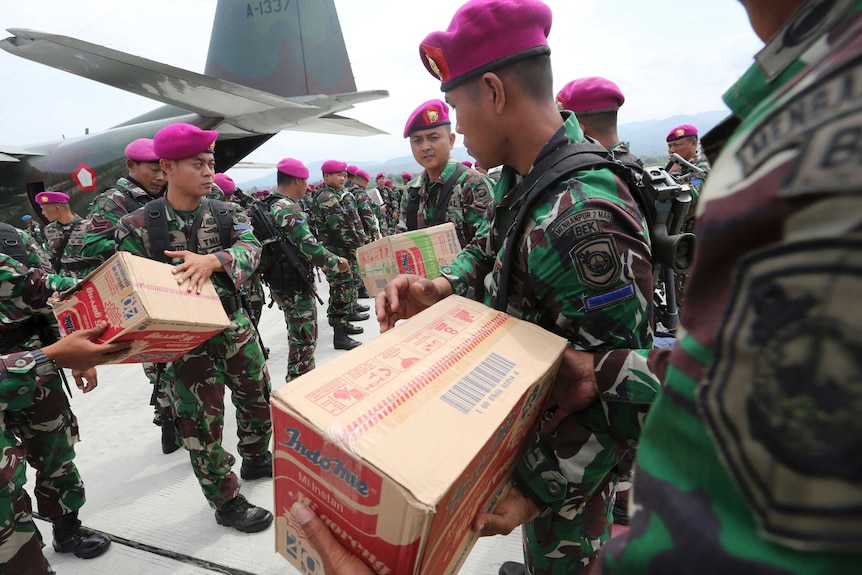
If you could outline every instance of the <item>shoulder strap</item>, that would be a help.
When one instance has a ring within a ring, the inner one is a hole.
[[[495,310],[506,311],[508,303],[509,280],[511,275],[511,265],[515,249],[516,240],[530,212],[547,194],[549,187],[563,178],[577,172],[601,168],[610,168],[632,188],[633,176],[629,169],[611,160],[608,156],[609,152],[599,144],[591,142],[569,143],[541,159],[510,194],[512,207],[523,198],[523,202],[506,232],[505,248],[501,256],[501,269],[497,295],[494,304]],[[497,206],[498,216],[501,208]]]
[[[439,225],[445,221],[449,203],[456,183],[460,180],[462,175],[467,171],[467,167],[461,163],[457,163],[452,175],[448,178],[440,195],[436,207],[434,217],[428,226]]]
[[[411,187],[406,188],[407,197],[407,201],[405,209],[405,217],[408,230],[416,230],[418,226],[419,188]]]
[[[56,272],[60,272],[62,268],[61,267],[62,257],[72,234],[77,227],[76,222],[72,222],[67,229],[64,230],[62,239],[55,249],[51,257],[51,261],[52,267]]]
[[[203,198],[209,203],[209,208],[214,215],[219,232],[221,248],[226,249],[230,248],[232,244],[231,237],[231,232],[233,225],[233,218],[231,214],[230,208],[227,203],[219,200]]]
[[[166,205],[163,197],[148,202],[144,207],[145,215],[145,223],[148,235],[148,239],[150,251],[150,257],[159,261],[166,263],[170,263],[169,257],[165,256],[164,251],[171,249],[170,238],[168,227]]]
[[[0,252],[11,257],[23,265],[29,267],[27,251],[16,228],[8,223],[0,222]]]

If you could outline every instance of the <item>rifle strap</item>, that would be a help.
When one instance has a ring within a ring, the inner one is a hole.
[[[62,239],[55,249],[51,257],[52,268],[59,274],[62,270],[61,264],[62,262],[62,258],[71,236],[74,231],[83,220],[74,221],[64,230]]]
[[[427,224],[427,227],[438,225],[445,222],[449,203],[454,190],[454,186],[463,179],[462,176],[466,175],[467,167],[461,163],[457,163],[453,174],[448,178],[438,199],[434,215],[431,222]]]

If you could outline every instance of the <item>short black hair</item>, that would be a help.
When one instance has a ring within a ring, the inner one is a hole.
[[[280,171],[277,171],[277,185],[289,185],[294,180],[299,180],[295,176],[291,176]]]
[[[553,84],[553,76],[549,54],[541,54],[536,56],[519,60],[497,70],[497,74],[518,83],[530,97],[538,101],[554,101]]]

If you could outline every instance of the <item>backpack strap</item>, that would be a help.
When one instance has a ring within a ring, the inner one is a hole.
[[[550,187],[565,177],[581,171],[608,168],[625,181],[634,192],[637,186],[632,183],[634,178],[630,170],[608,158],[609,153],[602,145],[589,141],[578,143],[570,143],[557,149],[540,160],[510,194],[511,199],[508,219],[505,214],[500,214],[501,206],[497,206],[496,215],[503,215],[503,222],[510,218],[512,223],[506,228],[504,250],[501,256],[501,269],[497,295],[494,304],[495,309],[506,312],[508,304],[508,293],[516,241],[530,213],[549,193]],[[524,201],[512,219],[511,215],[515,205],[522,200]]]
[[[209,210],[213,213],[219,232],[221,248],[224,250],[230,248],[232,244],[232,238],[231,231],[233,227],[233,217],[229,205],[225,202],[219,200],[203,198],[209,203]]]
[[[168,227],[167,214],[164,197],[149,201],[144,207],[145,215],[145,224],[147,231],[151,258],[166,263],[170,263],[170,259],[163,252],[171,249],[170,238]]]
[[[445,222],[449,203],[453,193],[454,187],[462,178],[461,176],[466,174],[467,167],[461,163],[457,163],[452,175],[448,178],[440,195],[436,207],[434,217],[428,226],[438,225]]]
[[[16,228],[10,224],[4,222],[0,222],[0,252],[11,257],[23,265],[29,268],[28,257],[28,253]]]

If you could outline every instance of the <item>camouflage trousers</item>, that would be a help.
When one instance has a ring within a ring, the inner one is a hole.
[[[143,370],[151,385],[156,386],[158,381],[158,387],[154,387],[155,397],[151,396],[150,404],[154,406],[154,413],[153,424],[160,425],[165,421],[171,420],[171,411],[170,402],[165,391],[164,373],[159,381],[157,372],[157,364],[149,363],[142,363]]]
[[[248,288],[248,297],[255,326],[259,323],[264,305],[265,305],[266,297],[263,284],[259,273],[255,273],[251,277]]]
[[[350,266],[350,272],[352,276],[352,298],[351,313],[358,302],[359,291],[363,284],[358,261],[355,255],[355,252],[351,252],[347,259],[348,259]]]
[[[17,445],[3,450],[2,457],[4,468],[0,469],[0,477],[6,477],[7,471],[15,476],[15,486],[10,489],[0,489],[0,573],[7,575],[46,575],[53,572],[42,552],[42,542],[32,517],[30,498],[23,486],[25,477],[23,459],[25,455],[23,446]],[[8,463],[15,465],[14,469],[5,468]]]
[[[32,405],[26,409],[3,412],[6,429],[17,437],[22,443],[27,463],[36,471],[34,494],[39,512],[45,517],[52,518],[79,510],[85,502],[84,486],[77,468],[74,463],[75,451],[74,446],[79,440],[78,422],[71,410],[60,376],[56,373],[36,389]],[[5,456],[0,463],[0,471],[7,460]]]
[[[204,495],[212,507],[219,507],[236,496],[239,491],[239,481],[227,463],[225,451],[222,446],[225,407],[224,400],[226,386],[230,389],[232,401],[235,407],[238,429],[238,449],[241,457],[256,457],[268,453],[272,432],[272,426],[269,403],[270,393],[270,378],[256,334],[246,313],[240,309],[233,313],[231,327],[167,366],[165,373],[165,389],[170,402],[177,433],[189,453],[192,466]]]
[[[307,290],[298,290],[292,293],[283,294],[273,290],[272,297],[283,312],[287,329],[287,334],[289,350],[286,382],[289,382],[303,374],[314,369],[315,365],[314,356],[318,334],[317,313],[317,303],[313,295]]]
[[[339,272],[327,270],[326,275],[329,286],[329,299],[327,313],[329,325],[335,328],[344,327],[348,322],[347,317],[353,313],[353,307],[357,299],[352,272]],[[334,254],[348,259],[355,258],[350,250],[331,249]]]

